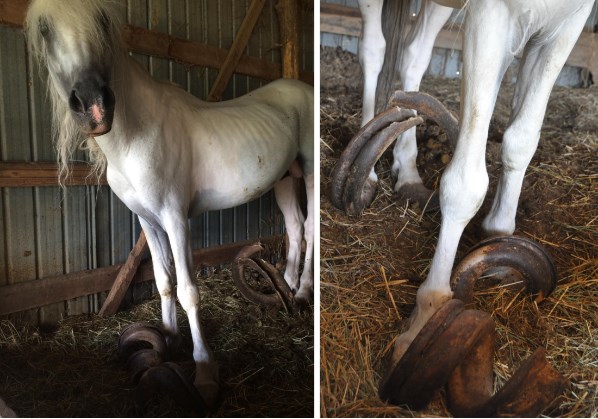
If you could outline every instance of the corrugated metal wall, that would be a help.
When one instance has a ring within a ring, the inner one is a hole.
[[[426,74],[437,77],[455,78],[459,77],[462,63],[461,60],[461,51],[438,48],[434,48],[431,62]],[[322,33],[320,37],[320,42],[322,46],[340,47],[344,50],[357,54],[358,48],[358,38],[356,37],[326,33]],[[587,80],[580,67],[565,66],[558,78],[556,84],[561,86],[576,87],[583,85]],[[587,30],[591,30],[598,25],[598,8],[595,2],[594,8],[590,16],[586,25]],[[519,61],[516,58],[505,77],[515,83]],[[324,0],[328,3],[341,4],[346,6],[358,8],[358,4],[357,0]],[[421,0],[412,0],[411,7],[413,13],[418,13],[421,6]],[[463,15],[458,11],[454,11],[451,20],[454,22],[462,22]]]
[[[0,288],[5,285],[110,265],[124,262],[140,231],[137,219],[107,187],[86,186],[82,187],[69,187],[64,191],[57,187],[1,188],[0,197]],[[51,138],[51,122],[44,84],[27,53],[22,30],[0,25],[0,159],[4,161],[56,161]],[[246,13],[251,0],[119,0],[123,22],[228,49]],[[282,216],[278,210],[272,192],[260,199],[233,209],[210,213],[190,221],[193,247],[203,247],[281,233],[283,229]],[[195,67],[191,68],[163,59],[134,55],[155,78],[171,80],[204,100],[217,75],[217,70]],[[280,63],[279,29],[274,0],[269,0],[262,13],[246,50],[246,54]],[[36,323],[52,323],[66,315],[98,311],[99,295],[93,295],[13,315],[14,320]],[[313,3],[305,2],[302,6],[301,68],[313,72]],[[237,97],[266,83],[247,76],[234,75],[223,95],[223,99]],[[128,301],[136,300],[152,291],[152,285],[145,284],[137,287],[128,297]],[[85,154],[81,151],[75,158],[85,160]]]

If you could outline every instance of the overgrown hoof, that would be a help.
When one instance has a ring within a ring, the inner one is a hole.
[[[171,398],[186,409],[193,412],[199,416],[204,416],[210,407],[206,401],[180,366],[171,362],[166,362],[158,366],[148,369],[142,376],[136,389],[136,394],[137,402],[143,404],[151,403],[158,395],[165,395]]]
[[[415,205],[423,212],[432,212],[440,210],[440,204],[439,195],[437,191],[430,190],[420,183],[403,184],[396,192],[396,198],[400,203],[408,201],[411,205]]]
[[[118,346],[119,352],[119,356],[124,360],[128,360],[131,355],[136,352],[143,349],[150,349],[155,350],[164,360],[167,353],[167,345],[164,333],[161,328],[146,322],[136,322],[125,327],[120,334]]]
[[[476,310],[466,310],[462,301],[453,299],[445,303],[426,323],[399,361],[393,364],[380,385],[379,393],[381,398],[395,404],[406,404],[415,409],[424,408],[438,389],[446,386],[449,410],[458,417],[536,417],[563,391],[566,381],[547,361],[543,349],[539,349],[521,365],[511,378],[497,393],[493,395],[493,373],[495,330],[494,323],[489,314]]]
[[[475,283],[488,270],[498,268],[506,268],[516,271],[524,281],[527,291],[539,302],[550,295],[556,286],[557,280],[557,272],[551,256],[544,248],[534,241],[523,237],[513,236],[502,236],[487,239],[474,246],[453,271],[451,279],[451,285],[454,290],[454,297],[466,302],[471,302]]]
[[[258,304],[282,306],[288,311],[292,311],[295,304],[294,293],[277,269],[265,260],[260,258],[260,253],[263,249],[260,244],[255,244],[244,247],[236,256],[233,263],[233,280],[243,295],[250,301]],[[256,289],[247,279],[246,270],[255,272],[258,276],[269,284],[273,292],[265,293],[260,289]]]

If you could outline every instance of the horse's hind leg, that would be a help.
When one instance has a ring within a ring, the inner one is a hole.
[[[382,32],[381,20],[383,0],[359,0],[359,6],[362,17],[363,25],[362,36],[359,41],[359,49],[358,53],[363,75],[362,113],[361,126],[363,126],[373,118],[375,114],[376,90],[378,77],[383,65],[386,45],[384,36]],[[368,183],[370,188],[375,188],[378,179],[374,169],[370,173]]]
[[[298,193],[294,180],[291,176],[287,176],[275,184],[274,189],[277,203],[284,217],[286,233],[288,237],[287,262],[284,277],[291,290],[295,293],[299,290],[299,269],[301,253],[301,246],[303,234],[303,228],[304,218],[298,200]]]
[[[407,46],[403,52],[401,63],[400,74],[403,91],[419,91],[421,81],[425,72],[429,65],[435,40],[439,32],[450,17],[453,9],[439,5],[431,1],[432,0],[423,1],[422,8],[406,42]],[[392,173],[396,178],[394,189],[398,194],[400,198],[409,199],[418,202],[421,208],[426,204],[432,192],[425,188],[416,166],[417,151],[416,136],[416,128],[413,127],[398,137],[393,150],[393,158]]]
[[[162,221],[170,242],[177,276],[177,298],[188,316],[193,343],[193,356],[196,366],[195,385],[205,401],[209,406],[213,406],[216,400],[218,389],[217,379],[218,375],[217,367],[202,331],[199,316],[199,295],[198,290],[192,279],[192,256],[190,242],[190,234],[187,219],[184,214],[188,211],[176,211],[171,208],[169,215],[163,218]]]
[[[152,258],[155,279],[157,288],[161,298],[161,304],[163,324],[165,331],[171,336],[167,336],[169,345],[177,333],[176,305],[173,293],[173,282],[175,278],[173,259],[167,235],[161,228],[154,228],[150,223],[146,222],[143,218],[139,217],[140,223],[145,233]]]
[[[299,290],[295,296],[296,300],[307,302],[311,299],[311,295],[313,291],[313,264],[314,242],[314,225],[315,213],[314,190],[314,174],[304,176],[306,188],[307,202],[307,217],[304,224],[304,235],[306,243],[306,247],[303,271],[301,277]]]
[[[551,90],[560,72],[584,25],[592,3],[588,2],[586,13],[582,10],[561,24],[558,36],[548,44],[529,43],[524,54],[512,103],[512,116],[510,124],[505,132],[502,144],[502,172],[491,210],[482,225],[487,235],[510,234],[514,232],[517,206],[525,171],[538,145],[541,127]]]

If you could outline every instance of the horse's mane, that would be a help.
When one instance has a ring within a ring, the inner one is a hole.
[[[48,55],[47,44],[40,32],[40,25],[47,25],[51,32],[60,28],[68,27],[78,39],[85,39],[92,48],[92,54],[101,54],[110,63],[120,60],[123,48],[120,33],[121,24],[114,9],[114,2],[101,0],[37,0],[32,2],[25,21],[25,30],[29,51],[41,68],[48,64]],[[72,116],[67,102],[62,99],[48,70],[47,79],[48,94],[52,104],[53,132],[59,166],[59,180],[61,184],[70,174],[69,162],[77,149],[88,149],[93,168],[92,172],[99,178],[104,173],[106,166],[106,159],[94,138],[83,136]]]

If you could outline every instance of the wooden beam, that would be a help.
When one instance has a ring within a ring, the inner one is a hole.
[[[58,186],[58,164],[51,162],[10,162],[0,162],[0,187],[27,187],[50,186]],[[76,163],[71,165],[71,174],[68,178],[64,179],[64,184],[69,186],[102,185],[107,185],[106,177],[102,177],[98,180],[96,176],[91,172],[91,165],[84,163]]]
[[[2,24],[16,27],[20,27],[23,25],[24,17],[25,17],[29,2],[28,0],[0,0],[0,24]]]
[[[235,69],[238,65],[243,51],[246,47],[251,35],[265,4],[265,0],[253,0],[249,7],[246,15],[242,23],[225,60],[221,67],[216,79],[207,98],[208,101],[219,101]]]
[[[139,53],[177,61],[187,64],[219,69],[224,63],[229,51],[199,42],[194,42],[146,29],[127,25],[123,30],[123,39],[131,51]],[[279,64],[270,62],[254,57],[245,56],[240,57],[236,70],[237,73],[267,80],[273,80],[281,77],[282,69]]]
[[[87,270],[59,276],[23,282],[15,284],[0,286],[0,316],[43,306],[109,290],[112,286],[118,274],[124,264],[111,266],[92,270]],[[203,267],[216,266],[232,262],[234,258],[243,247],[257,242],[257,240],[250,240],[203,249],[197,249],[193,251],[193,262],[196,269]],[[133,280],[134,283],[149,281],[154,279],[153,270],[151,259],[146,259],[141,263]],[[270,251],[276,250],[278,246],[282,246],[283,236],[273,236],[258,240]]]
[[[321,5],[320,24],[321,32],[331,33],[341,35],[361,37],[362,24],[359,9],[351,7],[322,3]],[[572,66],[586,68],[596,76],[598,75],[598,34],[586,31],[583,31],[581,35],[567,60],[566,64]],[[435,47],[462,51],[462,31],[460,25],[451,24],[440,31],[435,43]]]
[[[341,35],[356,36],[361,36],[362,22],[360,11],[357,8],[333,4],[322,3],[320,7],[320,32],[332,33]]]
[[[276,8],[279,19],[279,23],[282,49],[282,78],[299,79],[299,42],[298,38],[299,28],[299,10],[297,0],[277,0]]]
[[[125,263],[120,270],[102,307],[99,312],[99,316],[109,316],[116,313],[132,281],[143,258],[147,252],[148,246],[146,237],[143,229],[133,249],[130,253]]]

